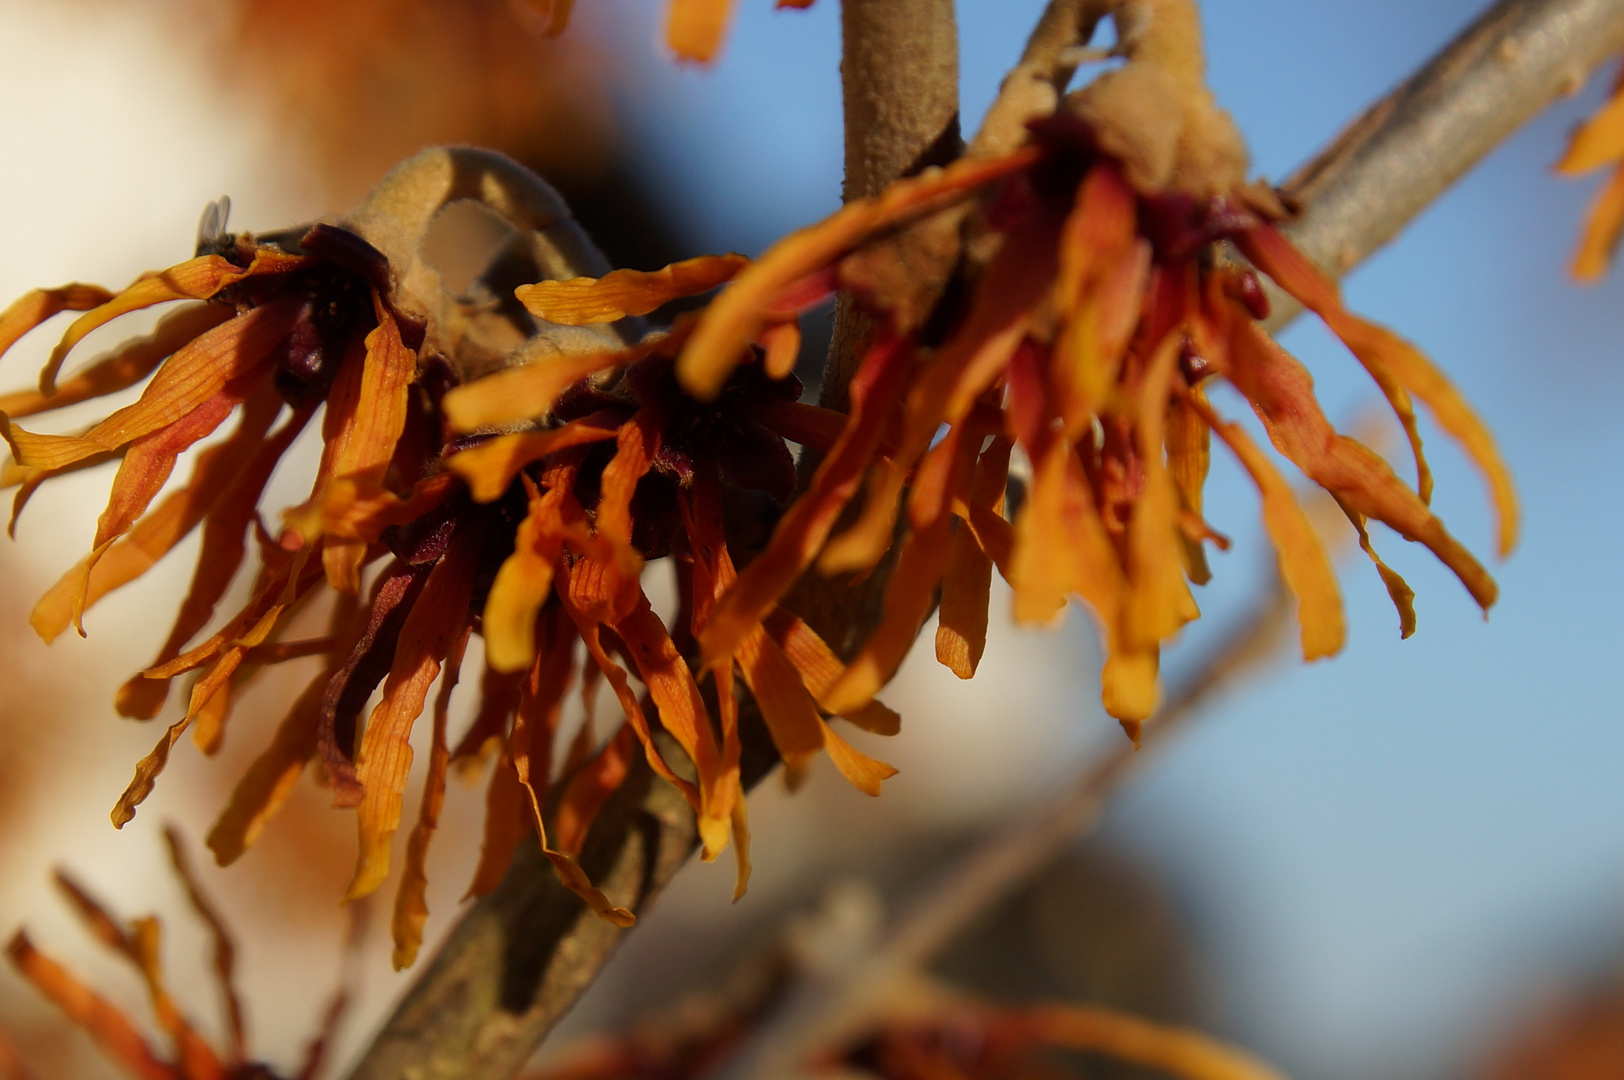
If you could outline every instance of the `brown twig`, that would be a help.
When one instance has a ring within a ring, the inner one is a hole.
[[[1285,181],[1282,189],[1303,203],[1304,213],[1286,228],[1294,242],[1326,271],[1340,277],[1393,238],[1414,217],[1503,140],[1562,94],[1575,92],[1595,66],[1624,49],[1624,4],[1616,0],[1499,0],[1397,89],[1369,108],[1322,151]],[[1271,328],[1285,324],[1301,309],[1288,297],[1275,292]]]
[[[1287,184],[1306,204],[1293,236],[1317,261],[1342,274],[1386,241],[1475,161],[1612,51],[1624,48],[1624,4],[1616,0],[1502,0],[1391,97],[1378,105]],[[396,1080],[411,1077],[493,1080],[510,1076],[608,959],[622,932],[586,913],[578,899],[558,885],[539,856],[520,860],[501,887],[468,910],[352,1072],[350,1080]],[[642,910],[686,860],[693,847],[693,819],[673,789],[643,782],[628,785],[601,814],[582,860],[612,896]],[[1099,806],[1103,795],[1091,792],[1035,828],[1022,853],[991,857],[961,889],[949,889],[912,917],[885,954],[900,959],[926,954],[1053,844],[1053,835],[1070,836]],[[880,18],[893,9],[934,10],[943,5],[927,0],[848,0],[848,7]],[[1078,0],[1056,0],[1046,18],[1075,18],[1088,7]],[[836,401],[851,370],[831,366],[824,399]],[[1055,54],[1031,78],[1057,78],[1062,58]],[[1098,783],[1102,793],[1121,781],[1113,773]],[[928,146],[943,129],[937,126],[919,146]],[[1074,32],[1061,21],[1055,41]],[[1286,316],[1285,304],[1276,304],[1277,323]],[[1127,772],[1127,762],[1102,767]]]

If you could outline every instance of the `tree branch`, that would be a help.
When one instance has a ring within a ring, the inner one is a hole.
[[[842,79],[845,132],[845,200],[876,195],[897,178],[955,159],[961,152],[958,91],[959,65],[955,10],[952,0],[842,0]],[[838,302],[832,346],[825,364],[819,402],[826,407],[847,411],[847,390],[872,324],[861,310],[843,298]]]
[[[1302,201],[1305,211],[1285,229],[1297,246],[1326,271],[1340,277],[1393,238],[1413,218],[1503,140],[1562,94],[1575,92],[1595,66],[1624,49],[1624,4],[1616,0],[1500,0],[1403,84],[1368,109],[1321,152],[1284,182],[1283,190]],[[1301,309],[1282,293],[1274,290],[1271,329],[1289,321]]]
[[[1329,270],[1341,275],[1389,239],[1480,157],[1611,53],[1624,49],[1624,3],[1619,0],[1502,0],[1400,88],[1373,108],[1285,185],[1304,202],[1304,212],[1290,230],[1298,245]],[[517,861],[502,886],[467,910],[350,1075],[351,1080],[499,1080],[511,1076],[612,954],[621,932],[586,913],[579,899],[556,884],[545,861],[534,853]],[[956,119],[956,93],[943,97],[946,61],[925,46],[951,50],[956,85],[956,45],[935,35],[952,23],[949,0],[846,0],[848,62],[842,67],[848,94],[876,95],[848,105],[848,194],[865,193],[917,163]],[[620,791],[593,827],[582,861],[615,899],[642,911],[693,851],[694,822],[674,790],[645,776]],[[1034,855],[1028,853],[965,885],[966,896],[911,920],[912,929],[886,952],[921,955],[962,919],[973,894],[999,888]],[[855,360],[852,316],[843,314],[821,400],[842,405]],[[933,34],[898,33],[912,59],[902,60],[866,32],[907,11],[935,21]],[[1055,41],[1084,25],[1088,0],[1056,0],[1047,16],[1058,20]],[[1059,79],[1065,58],[1048,49],[1023,79]],[[1065,823],[1086,820],[1101,796],[1090,794],[1063,815]],[[885,102],[917,93],[930,108],[892,110]],[[1035,837],[1030,849],[1040,855],[1060,824]],[[929,78],[934,90],[915,89],[908,76]],[[1277,297],[1275,325],[1292,314]]]

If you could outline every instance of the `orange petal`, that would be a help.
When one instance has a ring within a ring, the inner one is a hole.
[[[758,625],[813,560],[855,490],[866,466],[878,447],[895,398],[906,379],[910,348],[906,341],[885,337],[872,344],[851,387],[852,412],[849,424],[816,471],[806,491],[785,510],[766,549],[741,572],[737,580],[719,602],[700,638],[704,668],[714,668],[734,654],[754,625]]]
[[[968,523],[954,531],[948,564],[943,579],[935,645],[937,660],[963,680],[973,677],[986,644],[993,562],[983,549]],[[997,436],[978,459],[968,502],[996,515],[1002,511],[1012,443],[1006,436]]]
[[[1054,438],[1046,449],[1035,455],[1032,487],[1015,525],[1016,543],[1011,562],[1010,583],[1015,593],[1015,619],[1030,623],[1051,623],[1074,591],[1088,603],[1102,627],[1116,627],[1126,583],[1118,557],[1096,509],[1091,488],[1069,444]]]
[[[573,326],[611,322],[630,316],[646,315],[673,300],[711,290],[735,277],[750,261],[740,254],[702,256],[674,263],[652,273],[628,269],[615,270],[601,278],[579,277],[562,281],[545,281],[516,288],[515,297],[534,315],[551,323]]]
[[[1408,539],[1424,543],[1459,578],[1485,612],[1497,597],[1497,588],[1491,577],[1461,544],[1447,532],[1440,520],[1395,476],[1383,460],[1359,442],[1336,433],[1314,399],[1311,378],[1299,362],[1252,323],[1238,323],[1231,336],[1231,378],[1263,420],[1276,447],[1314,481],[1348,507],[1384,523]]]
[[[1203,490],[1210,464],[1210,429],[1182,394],[1169,400],[1164,435],[1167,470],[1174,487],[1180,511],[1199,519],[1203,512]],[[1203,545],[1180,532],[1180,550],[1188,579],[1198,585],[1205,584],[1212,579]],[[1190,390],[1190,395],[1204,399],[1204,392],[1199,386]]]
[[[47,469],[59,468],[101,454],[118,450],[133,441],[173,424],[231,385],[240,385],[255,377],[275,346],[288,335],[301,304],[296,298],[288,298],[251,310],[215,328],[180,349],[160,368],[137,402],[118,410],[81,436],[32,434],[9,423],[6,436],[18,464]]]
[[[628,725],[623,724],[616,734],[591,760],[572,775],[560,797],[555,820],[554,836],[557,849],[566,854],[578,856],[586,840],[591,824],[606,801],[617,790],[628,775],[633,755],[637,752],[636,732]]]
[[[976,189],[1033,165],[1044,153],[1038,146],[1026,146],[1002,158],[965,158],[942,169],[932,168],[893,184],[878,196],[851,201],[824,221],[789,234],[743,272],[706,309],[678,361],[678,379],[689,393],[704,400],[712,400],[766,323],[776,321],[774,307],[779,295],[802,279],[833,265],[844,255],[887,230],[925,216],[963,199]]]
[[[1415,632],[1417,621],[1414,606],[1414,592],[1401,575],[1391,569],[1377,554],[1369,536],[1365,516],[1344,506],[1343,510],[1357,532],[1359,545],[1375,566],[1400,617],[1401,639],[1406,639]]]
[[[803,621],[778,608],[764,621],[764,627],[773,640],[781,647],[799,674],[802,682],[815,698],[821,698],[844,673],[846,667],[817,633]],[[892,736],[900,731],[900,715],[876,700],[841,716],[858,727],[874,734]]]
[[[1587,216],[1579,247],[1574,256],[1571,271],[1578,280],[1590,282],[1597,280],[1606,273],[1624,230],[1624,166],[1613,172],[1592,203]]]
[[[133,385],[148,375],[167,357],[192,340],[234,316],[233,309],[223,304],[200,303],[185,306],[164,316],[150,335],[129,341],[56,386],[54,395],[47,396],[36,389],[0,395],[0,411],[13,419],[63,407],[118,391]],[[5,344],[4,332],[0,330],[0,346]],[[0,315],[0,326],[4,326],[6,315]]]
[[[422,711],[429,688],[469,618],[468,603],[478,562],[479,530],[458,529],[447,550],[430,573],[422,591],[406,617],[380,701],[367,720],[355,768],[365,791],[357,810],[360,846],[355,872],[344,899],[353,901],[378,889],[388,872],[391,841],[401,818],[403,792],[413,755],[409,742],[411,727]]]
[[[482,620],[482,633],[486,642],[487,665],[497,673],[515,672],[529,667],[536,654],[535,626],[538,612],[551,592],[555,565],[562,554],[562,540],[551,526],[557,521],[557,489],[531,501],[529,512],[516,533],[514,551],[500,566],[490,588]]]
[[[237,437],[219,447],[220,458],[211,457],[214,448],[200,456],[190,484],[140,521],[125,540],[114,546],[92,572],[86,605],[147,568],[190,531],[193,515],[206,508],[199,552],[191,582],[166,639],[150,666],[157,667],[177,657],[188,641],[207,625],[242,564],[248,528],[257,521],[258,502],[271,473],[289,444],[302,431],[311,413],[308,408],[297,411],[273,436],[259,443],[251,460],[239,463],[230,450]],[[135,676],[122,685],[115,697],[115,706],[121,715],[146,720],[156,715],[167,693],[167,680]],[[212,499],[208,489],[223,482],[226,489]],[[245,414],[245,431],[253,431]]]
[[[868,703],[883,685],[890,680],[911,648],[923,622],[928,615],[949,560],[952,516],[944,515],[925,529],[911,532],[904,542],[892,575],[887,584],[882,619],[868,641],[843,674],[821,697],[821,704],[831,712],[843,715]]]
[[[592,416],[543,431],[501,435],[454,454],[445,464],[465,480],[475,501],[490,502],[500,498],[523,468],[560,450],[615,438],[618,426],[606,419]]]
[[[75,282],[56,288],[37,288],[26,293],[0,313],[0,355],[4,355],[21,337],[62,311],[86,311],[96,308],[112,299],[114,294],[101,286]]]
[[[580,560],[570,568],[571,585],[560,596],[592,658],[607,680],[644,749],[645,758],[656,774],[676,786],[697,813],[701,802],[700,794],[693,784],[678,776],[665,761],[654,741],[640,703],[631,688],[625,670],[611,658],[602,641],[601,624],[590,618],[574,595],[574,586],[585,560]]]
[[[988,268],[963,326],[939,349],[909,388],[904,403],[903,433],[896,453],[870,479],[863,510],[856,523],[831,542],[819,558],[819,569],[827,575],[871,568],[890,545],[900,494],[909,470],[925,455],[943,423],[957,425],[1010,362],[1040,306],[1048,299],[1056,270],[1053,221],[1038,215],[1032,225],[1008,237]],[[919,506],[922,497],[915,500],[916,521],[937,515],[940,506]]]
[[[763,720],[787,768],[792,770],[801,768],[824,747],[823,725],[816,703],[797,670],[779,645],[759,628],[748,636],[736,656],[745,681],[760,708]]]
[[[882,782],[897,774],[897,770],[888,764],[869,757],[859,752],[826,725],[822,724],[822,729],[825,740],[825,748],[833,764],[850,783],[864,793],[874,797],[880,795]]]
[[[519,367],[511,368],[450,390],[441,405],[452,430],[462,432],[534,419],[545,415],[562,392],[570,386],[600,371],[627,365],[670,345],[667,340],[656,338],[629,349],[548,357]]]
[[[435,700],[429,762],[417,821],[408,840],[401,879],[397,889],[391,924],[393,942],[392,961],[396,971],[411,966],[421,946],[424,926],[428,915],[426,863],[428,848],[437,827],[444,800],[449,751],[447,739],[448,714],[451,696],[459,679],[462,662],[471,627],[465,627],[456,640],[446,660],[445,673]]]
[[[731,16],[732,0],[671,0],[667,29],[667,42],[680,60],[707,62],[711,60],[719,47]]]
[[[205,839],[218,864],[225,867],[238,859],[255,842],[269,821],[286,801],[305,766],[315,754],[325,688],[337,667],[330,667],[306,687],[277,728],[273,741],[254,761],[234,789],[227,804]]]
[[[1185,581],[1179,550],[1179,529],[1177,523],[1177,496],[1162,454],[1167,404],[1183,335],[1169,335],[1156,349],[1143,376],[1139,396],[1136,435],[1138,455],[1144,471],[1144,487],[1134,504],[1127,528],[1125,559],[1129,586],[1121,628],[1122,645],[1133,650],[1151,650],[1199,615]]]
[[[1624,159],[1624,82],[1620,82],[1606,105],[1573,132],[1563,157],[1556,166],[1557,171],[1569,175],[1580,174]]]
[[[1463,447],[1485,478],[1499,519],[1498,551],[1503,558],[1515,547],[1519,529],[1519,508],[1513,480],[1490,431],[1447,378],[1417,348],[1386,329],[1349,313],[1343,306],[1337,286],[1317,270],[1286,238],[1271,227],[1264,226],[1246,231],[1236,239],[1240,249],[1291,294],[1320,317],[1383,385],[1383,379],[1375,373],[1384,369],[1406,389],[1428,406],[1440,426]]]
[[[1208,406],[1198,401],[1195,405],[1214,432],[1227,444],[1258,487],[1262,498],[1264,524],[1277,553],[1281,577],[1298,600],[1302,650],[1305,661],[1327,657],[1339,652],[1345,640],[1345,620],[1338,586],[1329,557],[1286,479],[1239,424],[1222,422]]]
[[[764,348],[763,367],[768,376],[773,379],[782,379],[792,374],[801,351],[802,335],[798,318],[792,318],[765,326],[758,337],[758,343]]]
[[[480,856],[464,899],[483,896],[495,889],[505,875],[519,844],[533,827],[525,792],[516,775],[509,759],[504,752],[497,762],[489,782],[486,799],[486,811]]]
[[[289,271],[303,265],[308,261],[305,257],[288,255],[270,248],[258,248],[249,268],[241,268],[218,255],[204,255],[151,275],[144,276],[123,291],[74,321],[51,354],[40,378],[40,391],[47,396],[54,394],[56,375],[71,349],[92,331],[127,313],[170,301],[208,299],[226,287],[252,276]]]
[[[16,969],[73,1022],[86,1031],[109,1057],[138,1080],[182,1080],[182,1074],[157,1056],[134,1025],[114,1005],[82,983],[58,963],[38,952],[24,931],[18,931],[8,943],[7,952]]]
[[[642,596],[638,607],[614,624],[657,708],[662,725],[683,749],[695,767],[700,798],[699,821],[704,858],[713,860],[727,841],[732,810],[726,776],[702,696],[689,668],[662,623]]]

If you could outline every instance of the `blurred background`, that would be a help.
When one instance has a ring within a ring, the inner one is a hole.
[[[1343,572],[1352,636],[1341,658],[1307,667],[1290,662],[1221,701],[1152,763],[1089,840],[952,950],[943,970],[999,996],[1070,995],[1196,1023],[1254,1049],[1296,1078],[1416,1080],[1537,1074],[1522,1058],[1588,1017],[1617,1040],[1618,1013],[1600,1004],[1624,976],[1624,666],[1619,659],[1624,491],[1610,467],[1624,458],[1619,387],[1624,337],[1624,274],[1588,290],[1571,286],[1564,269],[1591,186],[1550,174],[1568,129],[1602,100],[1602,76],[1520,133],[1347,282],[1352,307],[1404,331],[1451,373],[1496,431],[1519,479],[1528,521],[1522,548],[1499,572],[1503,596],[1489,623],[1426,553],[1379,535],[1376,542],[1419,593],[1420,633],[1405,643],[1374,570],[1350,559]],[[837,5],[774,13],[767,0],[740,0],[731,39],[712,69],[675,65],[659,40],[664,6],[652,0],[583,5],[565,38],[542,41],[517,3],[289,0],[0,0],[1,298],[76,279],[113,285],[190,256],[199,210],[227,191],[236,228],[268,229],[344,210],[394,161],[434,141],[484,142],[521,157],[562,187],[617,263],[648,268],[705,251],[752,253],[837,206],[841,172]],[[902,769],[875,803],[824,769],[794,798],[770,781],[751,799],[757,866],[749,896],[730,906],[731,862],[689,866],[565,1025],[569,1035],[615,1026],[726,974],[741,955],[841,881],[867,882],[893,903],[945,858],[1052,790],[1122,738],[1098,706],[1097,645],[1076,611],[1055,634],[996,628],[977,680],[961,686],[921,650],[884,697],[906,718],[900,737],[864,747]],[[115,833],[106,812],[162,729],[115,717],[112,692],[156,648],[190,568],[191,544],[91,613],[88,637],[43,646],[25,626],[32,601],[87,548],[110,476],[93,472],[45,487],[32,502],[0,565],[0,931],[25,923],[37,941],[136,1010],[139,986],[88,946],[49,889],[49,869],[62,864],[128,914],[158,910],[172,930],[166,957],[193,1012],[208,1013],[204,944],[166,867],[157,826],[176,821],[195,845],[309,669],[288,666],[242,702],[218,761],[183,743],[135,823]],[[1251,139],[1257,173],[1279,180],[1470,20],[1478,0],[1254,0],[1205,5],[1214,89]],[[230,871],[204,870],[242,939],[242,975],[257,1052],[286,1067],[296,1060],[337,977],[345,917],[336,904],[353,860],[353,822],[307,782],[256,848]],[[1237,541],[1200,597],[1207,616],[1167,660],[1174,679],[1253,594],[1263,551],[1251,489],[1218,457],[1209,517]],[[1037,0],[962,0],[964,128],[973,130],[1042,4]],[[0,974],[0,1017],[42,1075],[110,1076],[91,1049],[7,970]],[[451,921],[478,847],[479,793],[453,786],[430,864],[431,944]],[[1324,332],[1303,323],[1284,337],[1313,370],[1329,414],[1352,421],[1375,396],[1357,365]],[[1489,549],[1489,519],[1480,483],[1456,452],[1433,438],[1440,513],[1475,551]],[[353,1053],[410,977],[390,972],[381,904],[340,1057]],[[0,363],[6,386],[30,384],[49,344],[41,333]],[[270,506],[297,501],[299,464],[289,464]]]

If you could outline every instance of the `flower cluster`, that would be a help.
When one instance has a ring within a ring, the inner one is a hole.
[[[830,727],[815,701],[846,669],[808,624],[785,610],[766,610],[702,687],[687,659],[734,576],[740,522],[775,519],[796,484],[795,462],[785,440],[827,450],[842,417],[798,402],[793,319],[764,335],[758,361],[737,368],[715,400],[701,403],[679,390],[673,364],[691,323],[626,346],[621,334],[555,327],[522,342],[518,366],[462,386],[464,374],[488,368],[501,335],[475,324],[492,305],[446,303],[410,248],[435,207],[459,195],[464,182],[514,219],[539,230],[517,240],[531,274],[583,263],[572,232],[511,162],[470,151],[431,152],[402,168],[349,220],[271,237],[206,235],[204,254],[115,293],[80,285],[30,293],[0,317],[6,347],[61,309],[83,310],[52,354],[38,389],[0,399],[8,414],[22,418],[148,381],[139,399],[80,435],[42,435],[6,421],[19,507],[44,480],[108,460],[119,465],[90,553],[37,604],[32,623],[48,642],[200,527],[203,537],[190,590],[156,659],[118,692],[118,711],[143,720],[158,715],[172,680],[195,671],[184,715],[166,730],[113,811],[119,826],[131,819],[186,730],[207,753],[219,747],[235,693],[264,665],[318,653],[327,659],[243,779],[207,839],[220,863],[238,858],[281,805],[306,765],[317,760],[338,805],[356,809],[361,847],[347,898],[367,896],[386,880],[412,762],[411,733],[438,678],[428,774],[395,905],[396,963],[412,962],[425,920],[424,863],[453,763],[493,757],[483,852],[470,892],[491,890],[532,828],[564,881],[606,918],[625,924],[634,917],[595,889],[574,859],[594,818],[639,755],[693,805],[707,859],[738,837],[741,892],[748,875],[736,669],[793,781],[823,749],[856,786],[874,795],[893,769],[856,751]],[[271,471],[320,409],[323,450],[309,498],[267,529],[258,508]],[[195,301],[167,315],[151,335],[128,343],[57,384],[63,359],[88,332],[138,308],[178,300]],[[453,747],[448,729],[451,698],[469,637],[481,632],[488,661],[475,720]],[[626,720],[601,743],[589,719],[557,760],[566,699],[578,679],[588,708],[606,680]],[[642,589],[644,565],[662,558],[675,567],[680,606],[667,624]],[[251,600],[197,645],[247,558],[252,535],[259,555]],[[324,591],[339,595],[328,635],[285,641],[289,620]],[[198,452],[188,482],[158,501],[180,455],[235,417],[236,429]],[[898,717],[876,702],[838,712],[870,732],[895,733]],[[732,257],[658,277],[670,289],[738,269]],[[418,222],[393,209],[411,191]]]
[[[988,585],[994,564],[1014,588],[1017,619],[1046,623],[1075,595],[1093,611],[1107,644],[1103,702],[1134,736],[1156,707],[1159,647],[1199,613],[1187,583],[1208,580],[1203,543],[1226,543],[1201,515],[1211,435],[1231,450],[1262,493],[1264,522],[1299,605],[1305,658],[1333,655],[1345,639],[1340,593],[1327,556],[1282,474],[1240,425],[1223,420],[1207,397],[1213,379],[1228,383],[1253,406],[1276,448],[1339,502],[1375,560],[1365,523],[1372,518],[1432,550],[1486,611],[1497,595],[1493,579],[1429,509],[1432,483],[1412,402],[1418,398],[1483,471],[1499,518],[1499,554],[1515,545],[1518,507],[1509,474],[1488,431],[1450,383],[1411,343],[1345,309],[1336,287],[1275,226],[1290,213],[1273,189],[1246,182],[1245,144],[1204,85],[1198,13],[1191,0],[1135,0],[1114,5],[1124,65],[1106,73],[1033,122],[1025,146],[919,174],[789,237],[740,274],[705,311],[678,360],[678,378],[698,397],[713,396],[750,343],[807,301],[844,288],[880,318],[853,386],[850,418],[803,496],[785,516],[764,553],[743,571],[700,639],[707,665],[727,654],[804,571],[866,572],[891,548],[900,514],[908,526],[888,589],[884,622],[821,704],[835,712],[862,704],[893,674],[941,588],[938,656],[964,678],[973,672],[985,638]],[[1417,475],[1411,488],[1373,451],[1333,429],[1314,397],[1310,374],[1266,332],[1269,305],[1259,273],[1320,317],[1371,375],[1408,435]],[[934,220],[963,221],[963,203],[976,196],[961,284],[970,297],[943,335],[920,314],[917,294],[896,287],[899,237]],[[1009,459],[1017,447],[1032,465],[1030,492],[1012,523],[1003,511]],[[1377,558],[1407,636],[1413,628],[1412,593],[1400,577]],[[547,318],[569,318],[569,303],[537,306]],[[1250,269],[1225,257],[1225,241],[1251,261]],[[861,509],[838,533],[842,513],[853,503]]]

